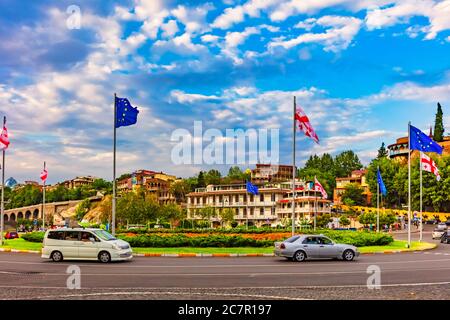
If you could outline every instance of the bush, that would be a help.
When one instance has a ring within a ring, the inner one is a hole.
[[[30,232],[32,233],[28,233],[21,235],[21,239],[22,238],[27,241],[41,243],[43,242],[44,234],[46,233],[42,232]]]
[[[217,235],[194,237],[188,237],[185,235],[177,234],[172,236],[146,235],[141,235],[133,237],[125,236],[119,236],[119,238],[130,243],[131,247],[266,247],[273,246],[273,240],[258,240],[247,238],[240,236],[233,236]]]

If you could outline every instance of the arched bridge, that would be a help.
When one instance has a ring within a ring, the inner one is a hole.
[[[17,221],[19,219],[25,219],[29,220],[38,219],[42,219],[42,213],[43,205],[41,204],[34,205],[25,207],[10,209],[4,211],[4,221],[7,222]],[[63,211],[75,206],[83,200],[75,200],[73,201],[67,201],[50,203],[46,203],[44,212],[45,212],[46,221],[52,221],[54,216],[57,215]]]

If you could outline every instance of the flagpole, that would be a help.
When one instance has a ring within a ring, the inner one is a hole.
[[[3,245],[4,222],[4,197],[5,177],[5,157],[6,153],[4,148],[2,151],[2,181],[1,200],[1,209],[0,228],[0,245]],[[3,127],[4,129],[6,122],[6,116],[4,116]]]
[[[116,224],[115,220],[116,214],[116,124],[117,114],[116,97],[116,93],[114,93],[114,110],[113,131],[113,187],[112,208],[112,214],[111,229],[112,235],[115,235]]]
[[[422,152],[420,152],[420,157],[419,161],[420,173],[420,213],[419,238],[419,242],[423,241],[422,240],[422,210],[423,205],[422,196]]]
[[[295,155],[296,149],[295,151],[296,145],[296,127],[295,129],[296,123],[295,117],[296,111],[296,98],[294,95],[293,106],[293,144],[292,148],[293,152],[293,164],[292,191],[292,235],[296,234],[295,233],[295,182],[296,174],[295,159]]]
[[[408,242],[407,247],[410,248],[411,246],[411,135],[410,137],[411,122],[409,122],[408,125]]]
[[[381,231],[380,230],[379,225],[379,220],[380,214],[379,209],[380,211],[379,207],[380,201],[379,202],[380,186],[380,181],[378,181],[377,186],[377,232]],[[378,165],[378,174],[380,174],[379,167]]]
[[[316,230],[317,218],[316,219],[317,215],[317,209],[318,205],[317,196],[316,190],[314,190],[315,194],[315,204],[314,208],[315,206],[314,217],[314,231]]]
[[[45,229],[45,186],[46,180],[44,180],[43,183],[43,195],[42,210],[42,214],[43,228],[43,232]],[[46,169],[46,163],[44,160],[44,173]]]

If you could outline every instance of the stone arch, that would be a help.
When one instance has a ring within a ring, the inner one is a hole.
[[[33,219],[36,218],[36,220],[39,216],[39,209],[36,208],[33,212]]]
[[[21,212],[20,211],[17,215],[17,219],[23,219],[24,217],[23,213]]]
[[[11,213],[10,216],[9,221],[16,221],[16,214],[15,213]]]
[[[9,218],[7,214],[4,214],[4,220],[5,222],[9,221]]]
[[[31,220],[31,215],[32,215],[30,210],[27,210],[25,214],[25,219],[29,220],[30,218]]]

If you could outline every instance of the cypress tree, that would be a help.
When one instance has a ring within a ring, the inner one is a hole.
[[[437,111],[435,121],[434,133],[433,140],[435,140],[437,142],[442,142],[443,140],[444,134],[443,115],[442,108],[439,102],[438,101],[437,107]]]
[[[377,159],[378,157],[378,159],[382,158],[386,158],[388,155],[388,151],[386,147],[385,148],[385,144],[383,141],[382,144],[378,151]]]

